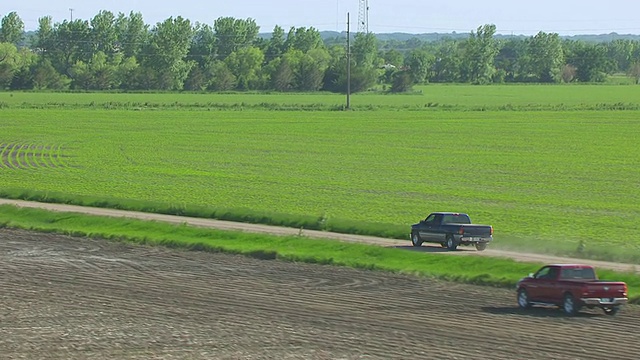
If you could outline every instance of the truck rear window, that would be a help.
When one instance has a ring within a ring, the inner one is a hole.
[[[442,224],[443,223],[452,223],[465,224],[469,224],[471,223],[470,219],[467,215],[455,214],[448,214],[443,216]]]
[[[596,279],[595,271],[591,268],[567,268],[561,270],[560,278],[569,280],[574,279],[581,279],[592,280]]]

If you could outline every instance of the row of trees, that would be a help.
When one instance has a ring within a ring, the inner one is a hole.
[[[170,18],[151,27],[144,23],[141,13],[115,14],[102,10],[89,21],[78,19],[54,24],[50,16],[40,17],[38,29],[25,43],[24,23],[14,11],[2,18],[0,30],[0,88],[20,89],[145,90],[206,90],[347,91],[347,58],[351,59],[351,89],[355,92],[365,90],[377,84],[389,85],[392,91],[406,91],[414,84],[430,82],[464,82],[478,84],[497,82],[585,82],[604,81],[609,73],[625,72],[640,81],[640,41],[618,40],[606,43],[591,43],[563,40],[557,34],[540,32],[536,36],[496,41],[494,24],[481,26],[464,39],[420,42],[411,48],[398,49],[381,42],[371,33],[358,33],[352,38],[351,57],[347,57],[346,41],[324,40],[317,29],[301,27],[285,30],[277,25],[269,38],[260,36],[259,28],[253,19],[217,18],[212,25],[191,22],[179,16]]]

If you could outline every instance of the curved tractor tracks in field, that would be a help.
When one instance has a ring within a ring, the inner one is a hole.
[[[4,359],[42,358],[55,359],[449,359],[634,359],[640,351],[637,335],[640,330],[640,307],[627,306],[614,318],[599,311],[586,310],[575,317],[566,317],[557,309],[517,310],[514,291],[444,282],[386,273],[317,265],[260,260],[239,256],[168,249],[0,228],[0,353]]]
[[[88,207],[62,204],[44,203],[16,200],[0,199],[0,205],[6,204],[21,207],[39,208],[53,211],[81,213],[100,216],[121,217],[158,221],[179,224],[187,224],[193,226],[217,229],[294,236],[301,235],[311,239],[329,239],[405,249],[415,251],[453,255],[503,257],[519,261],[543,263],[585,263],[598,267],[623,272],[633,272],[640,273],[640,265],[582,259],[562,257],[542,254],[528,253],[490,249],[480,252],[473,249],[460,248],[456,251],[448,251],[438,246],[425,246],[418,248],[411,247],[409,240],[401,240],[310,230],[303,230],[292,228],[208,219],[120,210],[103,208]]]
[[[58,168],[67,167],[63,147],[59,145],[46,145],[30,143],[0,143],[0,169],[21,170],[32,170],[46,168]]]

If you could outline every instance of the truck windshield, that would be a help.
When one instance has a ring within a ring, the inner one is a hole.
[[[561,270],[561,276],[560,274],[561,279],[565,279],[569,280],[573,279],[588,280],[595,280],[596,278],[595,272],[593,268],[566,268]]]
[[[467,215],[463,214],[447,214],[443,216],[442,224],[443,223],[452,223],[465,224],[469,224],[471,223],[470,219]]]

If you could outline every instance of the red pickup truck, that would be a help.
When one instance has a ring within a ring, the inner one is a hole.
[[[588,265],[572,264],[551,264],[543,267],[535,273],[520,280],[517,284],[517,301],[520,308],[526,309],[534,305],[559,306],[567,315],[574,315],[583,307],[591,308],[598,307],[604,310],[606,315],[614,315],[619,311],[620,307],[628,302],[627,291],[627,285],[623,282],[610,282],[598,280],[597,276],[593,267]]]

